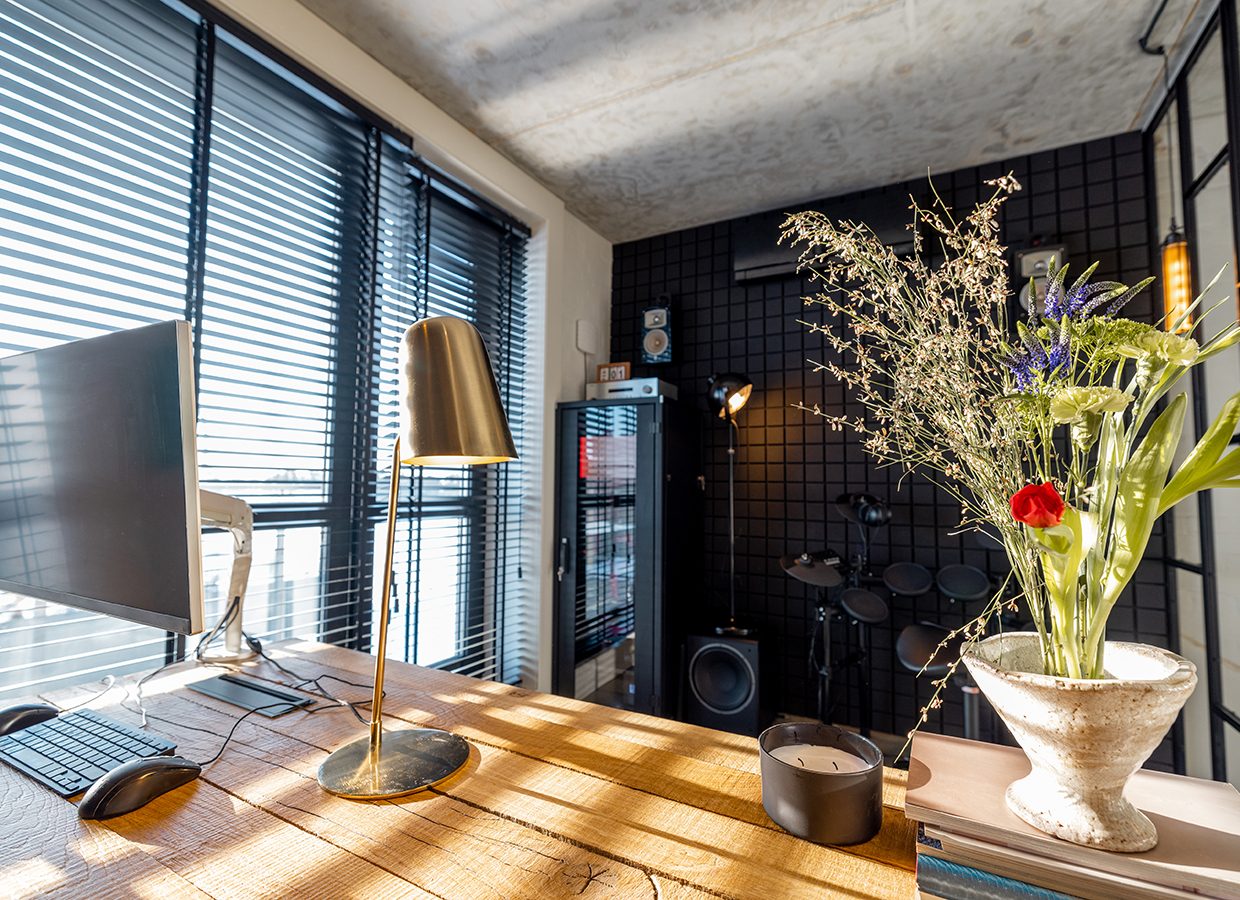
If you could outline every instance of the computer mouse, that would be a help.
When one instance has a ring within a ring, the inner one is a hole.
[[[20,704],[0,710],[0,736],[52,719],[59,715],[60,710],[56,707],[44,704]]]
[[[202,767],[197,763],[179,756],[158,756],[134,760],[121,764],[100,777],[84,794],[77,808],[80,819],[104,819],[124,814],[140,808],[155,798],[198,777]]]

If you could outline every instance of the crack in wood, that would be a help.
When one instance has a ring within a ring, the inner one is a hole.
[[[592,884],[596,883],[610,887],[614,887],[616,882],[607,880],[615,877],[611,870],[601,868],[596,872],[593,863],[584,863],[584,872],[580,871],[582,866],[574,867],[577,871],[570,869],[562,873],[565,880],[570,882],[580,879],[584,882],[576,894],[583,895]]]
[[[451,830],[481,842],[510,846],[531,853],[562,865],[566,865],[566,860],[543,852],[535,848],[529,847],[510,841],[488,835],[483,835],[461,829],[447,823],[423,815],[405,806],[399,806],[405,811],[433,825]],[[454,803],[461,803],[457,798],[440,794],[441,797]],[[496,821],[502,821],[501,817],[488,812],[486,817]],[[466,816],[474,821],[478,821],[483,817]],[[462,809],[461,814],[465,814]]]
[[[532,830],[558,841],[587,851],[593,854],[637,870],[648,876],[657,875],[668,880],[708,895],[730,900],[732,895],[720,892],[699,883],[689,881],[666,871],[650,869],[644,864],[610,852],[602,848],[563,834],[557,833],[539,824],[492,810],[471,801],[445,793],[439,789],[433,787],[428,789],[433,793],[507,820],[513,823]]]

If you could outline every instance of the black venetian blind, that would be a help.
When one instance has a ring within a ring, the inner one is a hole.
[[[524,430],[525,229],[447,180],[425,173],[401,136],[324,86],[305,82],[238,29],[160,0],[0,0],[0,356],[170,318],[187,317],[195,328],[200,477],[205,488],[246,498],[256,509],[255,561],[246,602],[246,631],[268,638],[303,636],[370,649],[375,540],[381,538],[390,448],[395,432],[395,355],[400,332],[423,315],[449,314],[471,319],[485,335],[520,452]],[[524,463],[481,469],[405,470],[389,655],[490,677],[513,677],[534,648],[524,629],[519,503]],[[169,646],[161,632],[0,592],[0,697],[160,664]],[[204,535],[208,623],[220,614],[232,544],[224,534]]]
[[[526,463],[519,461],[499,466],[407,469],[402,473],[401,507],[397,528],[390,653],[421,664],[435,664],[480,677],[514,680],[526,655],[534,653],[533,638],[522,630],[520,507]],[[387,498],[391,448],[398,428],[396,361],[403,329],[424,316],[450,315],[473,320],[487,344],[519,454],[522,448],[526,416],[522,383],[525,366],[524,233],[485,214],[436,178],[410,169],[385,181],[385,191],[407,200],[392,205],[405,215],[388,223],[375,329],[377,346],[372,384],[379,400],[375,408],[371,470],[380,473],[371,488],[375,547],[382,548],[386,524],[379,515]]]

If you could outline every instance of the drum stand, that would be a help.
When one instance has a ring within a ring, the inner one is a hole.
[[[827,598],[828,588],[819,588],[816,592],[816,618],[815,631],[812,637],[810,657],[811,663],[817,674],[817,717],[823,724],[830,724],[829,710],[828,705],[832,675],[829,622],[834,609]],[[816,645],[819,639],[822,644],[822,658],[820,662],[815,653]]]
[[[861,564],[847,567],[841,573],[839,556],[828,549],[817,553],[804,552],[798,556],[787,555],[780,557],[780,567],[790,576],[815,588],[816,619],[810,645],[810,664],[817,676],[817,714],[820,721],[829,725],[833,706],[830,701],[831,683],[843,669],[856,669],[860,692],[860,732],[869,737],[872,723],[872,700],[869,689],[868,657],[870,645],[869,626],[887,620],[889,613],[888,606],[880,597],[860,586],[865,553]],[[856,641],[848,640],[849,651],[843,659],[833,662],[831,658],[830,623],[835,616],[846,617],[857,629]],[[839,587],[845,588],[833,599],[830,592]],[[821,639],[822,650],[817,649]]]
[[[873,709],[868,666],[870,643],[870,622],[877,617],[877,610],[852,610],[848,603],[829,599],[827,587],[816,590],[816,620],[815,639],[811,643],[811,662],[818,676],[817,707],[818,718],[825,724],[830,724],[833,706],[830,702],[831,684],[843,670],[855,670],[859,691],[859,732],[867,737],[871,734]],[[831,661],[830,620],[836,615],[849,620],[856,628],[856,642],[846,655],[838,661]],[[817,639],[821,640],[822,647],[821,662],[815,653]],[[868,598],[878,599],[867,591]]]

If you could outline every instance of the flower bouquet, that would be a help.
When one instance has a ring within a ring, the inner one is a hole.
[[[826,312],[820,321],[804,322],[835,354],[811,365],[848,385],[864,411],[860,414],[797,404],[800,408],[859,434],[873,458],[927,476],[960,502],[963,529],[984,530],[1002,544],[1012,567],[1008,581],[978,618],[965,625],[965,665],[1030,756],[1034,773],[1008,790],[1009,807],[1040,828],[1080,842],[1129,851],[1154,846],[1154,827],[1120,796],[1123,784],[1155,747],[1196,683],[1191,664],[1163,650],[1106,641],[1106,620],[1139,566],[1157,517],[1198,490],[1240,486],[1240,450],[1226,451],[1240,420],[1240,392],[1230,398],[1189,455],[1172,471],[1187,401],[1177,387],[1187,371],[1240,341],[1235,322],[1202,345],[1186,334],[1201,298],[1175,321],[1147,324],[1120,317],[1124,306],[1153,280],[1130,286],[1092,279],[1096,263],[1070,282],[1066,264],[1050,271],[1042,303],[1031,300],[1027,319],[1011,322],[1007,253],[998,240],[998,212],[1019,184],[1009,176],[990,182],[994,192],[961,220],[939,198],[928,208],[912,205],[913,254],[901,257],[862,223],[834,223],[815,211],[793,215],[785,222],[783,239],[802,243],[801,267],[821,289],[805,302]],[[1022,604],[1036,631],[982,638],[1002,606]],[[935,682],[934,705],[951,672]]]

